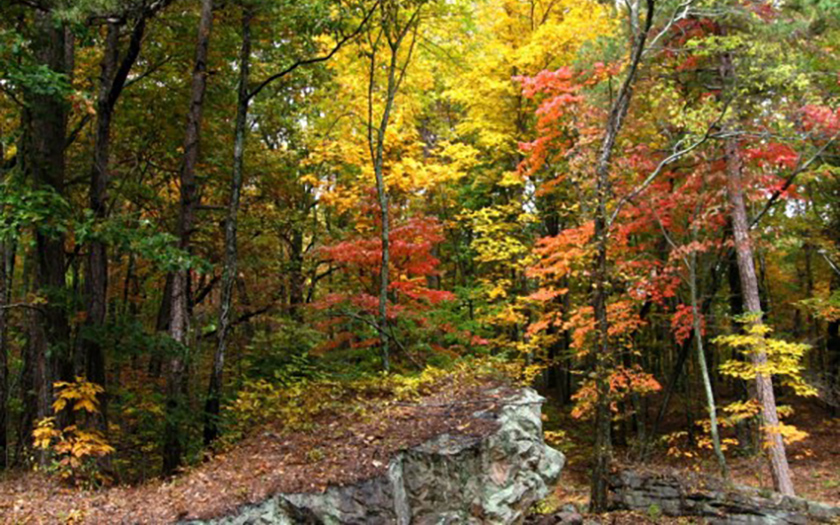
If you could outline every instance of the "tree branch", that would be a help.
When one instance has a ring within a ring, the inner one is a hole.
[[[345,36],[340,40],[336,44],[327,54],[311,58],[298,60],[288,67],[281,71],[268,77],[258,84],[246,97],[247,103],[272,82],[281,78],[289,74],[300,67],[326,61],[333,57],[345,44],[359,35],[364,27],[372,16],[376,8],[379,4],[381,0],[376,0],[375,4],[367,13],[357,28],[351,33]]]
[[[797,166],[785,181],[781,187],[774,191],[763,208],[750,223],[750,229],[754,228],[763,217],[775,203],[784,192],[790,187],[797,176],[808,169],[826,150],[830,146],[834,143],[840,133],[837,133],[828,141],[805,163],[801,163],[801,155]]]
[[[716,129],[726,113],[729,103],[727,102],[717,119],[706,131],[704,135],[700,139],[684,149],[676,151],[661,161],[652,173],[634,190],[620,199],[609,219],[607,223],[607,229],[613,224],[624,205],[635,198],[651,185],[654,181],[662,172],[665,167],[675,161],[694,150],[706,142],[711,136],[712,130]]]

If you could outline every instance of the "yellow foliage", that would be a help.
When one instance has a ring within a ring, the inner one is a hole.
[[[55,382],[54,386],[57,392],[56,399],[52,405],[55,413],[59,412],[65,408],[68,404],[72,403],[72,411],[78,411],[83,410],[89,413],[94,413],[98,412],[98,403],[96,396],[104,392],[104,388],[97,384],[88,382],[80,377],[76,377],[76,382]]]
[[[446,94],[448,99],[466,109],[466,118],[459,123],[456,130],[459,135],[474,137],[478,145],[494,158],[498,159],[516,153],[522,128],[519,119],[529,110],[522,102],[517,76],[532,76],[544,69],[555,68],[573,63],[583,45],[599,37],[612,34],[618,25],[607,6],[594,0],[536,0],[529,2],[518,0],[505,0],[500,2],[479,2],[475,4],[477,29],[473,37],[475,45],[467,47],[472,51],[462,59],[467,68],[451,79]]]
[[[517,203],[512,203],[492,206],[462,214],[460,218],[470,224],[474,237],[471,247],[477,252],[476,261],[482,263],[500,265],[501,273],[506,274],[510,268],[525,269],[533,263],[530,246],[521,234],[526,227],[537,220],[534,215],[523,211]]]
[[[69,425],[61,429],[56,427],[57,417],[46,417],[37,421],[32,434],[34,447],[53,456],[53,462],[49,470],[58,474],[61,479],[78,485],[93,486],[106,482],[108,478],[99,470],[95,460],[116,451],[98,430],[85,429],[77,424]],[[83,411],[91,415],[99,412],[96,396],[104,392],[103,386],[88,381],[78,376],[74,382],[54,382],[56,399],[52,406],[55,414],[67,409],[76,412]]]
[[[765,425],[764,427],[766,439],[764,443],[764,447],[769,447],[771,444],[769,440],[771,436],[777,435],[777,434],[781,435],[784,442],[787,445],[804,440],[809,436],[809,433],[801,430],[792,425],[789,425],[781,422],[776,426]]]
[[[719,365],[722,374],[744,380],[753,380],[760,374],[764,376],[777,376],[783,385],[790,387],[800,396],[817,396],[817,390],[803,379],[804,365],[802,359],[811,346],[801,343],[794,343],[768,337],[773,329],[765,324],[746,321],[745,333],[717,337],[713,340],[716,344],[729,347],[741,352],[752,359],[740,361],[732,359]],[[762,353],[767,357],[763,360],[754,358]]]
[[[727,417],[721,419],[721,426],[733,426],[740,421],[753,418],[759,414],[760,410],[757,400],[753,399],[750,399],[745,401],[738,401],[731,403],[723,408],[723,410],[727,415]]]

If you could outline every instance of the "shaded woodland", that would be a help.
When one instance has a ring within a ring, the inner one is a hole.
[[[365,397],[386,402],[426,388],[430,377],[465,383],[488,375],[539,389],[549,400],[547,441],[572,446],[590,511],[607,510],[607,477],[616,460],[687,466],[728,478],[733,463],[757,460],[769,474],[766,487],[791,496],[799,491],[810,461],[832,461],[840,399],[840,4],[832,0],[630,0],[613,3],[590,0],[3,0],[0,4],[0,467],[10,478],[33,469],[79,489],[131,485],[177,474],[269,425],[317,435],[317,419],[332,410],[354,415]],[[812,494],[840,501],[836,476]]]

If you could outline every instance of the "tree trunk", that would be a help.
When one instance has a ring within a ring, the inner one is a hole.
[[[762,311],[749,231],[749,224],[743,191],[742,168],[737,139],[727,138],[724,145],[727,176],[727,185],[735,248],[739,277],[744,303],[745,313],[752,316],[751,324],[762,324]],[[767,449],[775,490],[783,494],[790,495],[795,493],[782,437],[778,430],[779,421],[771,377],[758,373],[756,379],[757,396],[760,405]],[[723,54],[721,71],[725,82],[735,75],[730,55]],[[759,369],[766,365],[767,359],[766,353],[761,349],[756,349],[752,356],[754,365]]]
[[[386,372],[390,370],[389,336],[388,332],[387,311],[390,255],[389,244],[390,227],[389,220],[389,198],[384,182],[383,168],[384,164],[384,141],[396,92],[397,52],[392,50],[389,70],[387,92],[385,106],[380,124],[376,131],[376,142],[373,163],[377,193],[380,210],[381,230],[380,234],[381,244],[381,259],[378,315],[378,325],[383,367]],[[375,72],[371,71],[371,83]]]
[[[65,236],[60,233],[42,231],[36,228],[35,237],[36,263],[36,294],[48,300],[44,307],[30,311],[30,329],[29,354],[26,364],[31,370],[34,392],[25,402],[35,407],[37,419],[52,415],[52,382],[59,379],[72,379],[72,362],[69,345],[70,330],[65,304]],[[64,194],[65,157],[64,150],[67,121],[67,104],[61,95],[27,91],[23,94],[26,102],[25,117],[27,124],[25,131],[25,167],[35,187],[41,189],[49,189],[61,198]],[[64,27],[56,22],[51,11],[35,10],[32,50],[37,62],[60,74],[67,74],[67,53]]]
[[[710,431],[714,452],[717,459],[722,476],[727,480],[729,473],[725,458],[722,451],[719,435],[715,401],[703,346],[703,338],[700,309],[698,305],[697,280],[697,256],[696,251],[692,251],[688,262],[689,270],[689,281],[692,312],[692,325],[696,347],[698,363],[700,367],[701,374],[710,422]]]
[[[607,314],[608,280],[607,258],[606,203],[604,198],[603,214],[596,218],[595,227],[597,250],[593,283],[595,287],[593,298],[593,307],[597,337],[595,361],[595,376],[597,397],[595,427],[595,442],[590,493],[590,512],[604,512],[607,508],[607,485],[612,452],[611,437],[611,427],[610,390],[609,377],[611,365],[609,342],[609,323]],[[599,177],[598,192],[602,191],[601,177]],[[602,181],[607,182],[605,176]]]
[[[188,356],[189,308],[189,277],[187,269],[182,268],[173,272],[169,327],[169,332],[177,347],[169,363],[166,392],[166,421],[164,433],[163,470],[165,475],[172,474],[181,464],[183,452],[181,429],[186,393],[186,368]],[[182,164],[180,172],[180,189],[181,199],[177,230],[180,250],[188,251],[190,247],[190,238],[194,225],[194,216],[197,203],[196,172],[202,112],[207,80],[207,60],[213,13],[213,0],[202,0],[194,66]]]
[[[85,281],[84,288],[87,305],[87,314],[80,339],[84,364],[84,374],[87,380],[105,387],[105,358],[98,331],[104,324],[106,315],[108,268],[107,250],[104,241],[95,238],[90,244],[85,272]],[[112,80],[116,67],[119,39],[119,27],[114,23],[108,23],[104,55],[101,64],[100,84],[97,105],[97,124],[96,128],[93,165],[91,171],[89,194],[89,204],[95,221],[103,221],[106,216],[106,207],[110,142],[110,130],[112,118],[112,108],[108,103]],[[102,429],[106,429],[107,399],[101,396],[102,417],[97,417],[97,425]]]
[[[6,239],[0,245],[0,470],[5,469],[7,465],[7,426],[8,422],[7,407],[9,382],[8,355],[9,350],[8,337],[8,311],[7,306],[10,302],[12,275],[12,264],[14,257],[13,241]]]
[[[124,86],[130,70],[138,57],[145,28],[145,19],[142,15],[134,26],[125,57],[118,65],[120,26],[115,22],[108,22],[104,55],[101,62],[100,82],[97,103],[97,120],[94,149],[94,159],[91,171],[89,193],[89,206],[97,223],[107,219],[107,189],[108,185],[112,119],[115,106]],[[90,243],[85,274],[84,290],[87,304],[87,314],[81,340],[86,380],[106,387],[105,357],[98,332],[105,323],[107,310],[108,262],[106,243],[95,237]],[[107,430],[107,395],[103,395],[100,401],[101,417],[97,417],[97,424],[103,432]]]
[[[634,34],[628,73],[610,110],[596,168],[596,199],[593,240],[596,252],[593,268],[593,310],[597,335],[595,362],[595,378],[597,395],[595,428],[596,436],[590,494],[590,512],[602,512],[607,510],[607,481],[611,459],[611,423],[609,374],[612,366],[609,345],[607,306],[610,283],[609,269],[607,263],[607,253],[609,241],[609,229],[607,207],[609,196],[609,178],[612,154],[617,137],[621,129],[632,98],[635,79],[653,17],[655,0],[647,0],[646,26]]]
[[[247,129],[247,115],[249,102],[248,93],[249,70],[251,49],[251,22],[254,12],[248,7],[244,7],[242,17],[242,40],[241,44],[237,112],[235,123],[234,153],[230,197],[225,228],[225,264],[222,277],[222,293],[219,314],[218,342],[215,353],[205,409],[204,442],[207,446],[218,437],[218,422],[224,365],[226,355],[227,337],[231,321],[232,299],[234,287],[237,277],[237,223],[243,175],[244,148]]]

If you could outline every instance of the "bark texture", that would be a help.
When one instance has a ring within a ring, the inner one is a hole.
[[[187,337],[189,330],[189,271],[183,268],[173,272],[169,324],[169,333],[176,346],[169,362],[166,392],[166,423],[164,433],[163,468],[164,474],[171,474],[181,464],[183,453],[181,429],[187,387],[186,382],[186,370],[189,353]],[[202,114],[207,81],[207,62],[213,14],[213,0],[202,0],[193,73],[182,164],[180,172],[180,191],[181,199],[177,230],[180,250],[189,251],[191,234],[194,227],[195,213],[198,202],[196,182],[196,173]]]
[[[739,277],[744,303],[745,313],[753,316],[750,323],[761,324],[762,309],[749,232],[749,223],[744,199],[740,157],[736,139],[726,139],[725,148],[728,194]],[[786,495],[794,495],[794,488],[781,434],[777,431],[779,424],[775,397],[771,377],[760,373],[756,376],[756,391],[761,410],[762,422],[775,490]],[[756,348],[751,357],[757,369],[766,366],[767,356],[763,350]]]
[[[234,154],[228,212],[225,224],[225,261],[222,278],[221,301],[219,315],[218,341],[215,353],[205,409],[204,443],[208,444],[215,440],[218,435],[218,420],[228,333],[231,325],[232,299],[237,270],[237,224],[243,175],[244,146],[247,127],[247,115],[249,103],[248,92],[251,46],[251,22],[253,15],[252,9],[245,7],[242,17],[242,40],[239,59],[240,63],[237,110],[235,124]]]
[[[52,383],[59,379],[70,379],[72,375],[72,358],[69,345],[70,330],[65,304],[66,280],[65,236],[61,233],[37,228],[35,235],[35,290],[37,295],[46,298],[47,302],[43,307],[30,310],[30,333],[25,366],[30,369],[31,389],[26,391],[25,404],[30,410],[25,419],[31,424],[32,416],[39,418],[51,415]],[[65,181],[65,146],[68,106],[60,92],[24,90],[25,119],[24,155],[25,169],[35,189],[51,191],[58,198],[63,197]],[[63,25],[57,24],[50,10],[37,10],[34,15],[32,51],[39,64],[47,65],[54,73],[69,75],[66,35]]]

